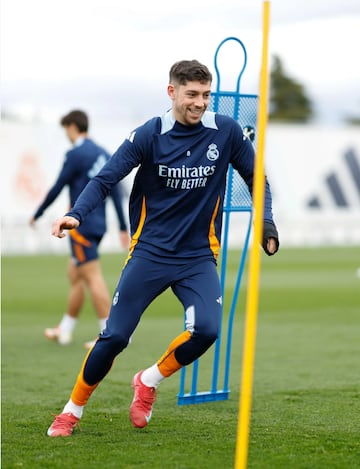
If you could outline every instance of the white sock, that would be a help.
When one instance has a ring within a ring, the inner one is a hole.
[[[71,413],[75,416],[80,419],[82,417],[83,411],[84,406],[79,406],[73,403],[74,402],[70,399],[63,409],[63,413]]]
[[[99,321],[100,332],[101,332],[105,329],[106,325],[107,318],[100,318]]]
[[[75,327],[77,322],[77,318],[72,317],[65,313],[61,321],[59,326],[62,331],[72,333]]]
[[[161,374],[157,365],[157,364],[154,365],[150,367],[145,370],[144,370],[141,376],[141,381],[147,386],[156,388],[165,377]]]

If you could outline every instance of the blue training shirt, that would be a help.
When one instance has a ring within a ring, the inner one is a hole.
[[[98,174],[89,183],[68,215],[75,217],[82,223],[87,219],[88,215],[115,185],[133,169],[138,166],[130,198],[130,206],[129,210],[132,239],[129,256],[140,256],[164,262],[179,262],[202,257],[216,258],[220,248],[223,206],[228,166],[232,164],[244,180],[252,194],[254,163],[254,150],[251,142],[243,133],[241,127],[230,117],[206,111],[200,123],[193,126],[186,126],[176,121],[171,110],[161,117],[155,117],[133,131]],[[264,219],[273,223],[271,194],[268,181],[265,180],[265,193]]]
[[[43,202],[39,207],[34,216],[35,220],[41,216],[46,209],[56,198],[65,186],[69,186],[70,204],[70,208],[74,205],[79,195],[90,180],[94,177],[110,158],[110,154],[89,138],[80,138],[75,143],[73,147],[66,153],[64,162],[61,170],[55,183],[49,191]],[[79,227],[78,231],[86,237],[99,237],[103,236],[106,230],[106,218],[105,203],[103,200],[87,217],[83,224]],[[119,221],[120,229],[125,231],[127,227],[121,203],[119,188],[115,185],[110,192]]]

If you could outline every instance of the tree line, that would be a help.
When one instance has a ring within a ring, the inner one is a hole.
[[[273,55],[270,73],[270,91],[269,114],[269,120],[275,122],[281,122],[304,123],[308,122],[314,118],[314,110],[313,103],[308,94],[305,86],[295,79],[288,75],[279,56]],[[346,123],[354,125],[360,125],[360,115],[358,116],[344,116]]]

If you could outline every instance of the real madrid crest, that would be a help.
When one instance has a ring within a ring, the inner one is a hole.
[[[213,161],[217,160],[219,157],[219,151],[216,144],[213,143],[208,146],[207,156],[208,160]]]

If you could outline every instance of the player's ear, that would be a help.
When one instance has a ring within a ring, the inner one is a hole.
[[[167,88],[167,92],[169,96],[173,101],[175,97],[175,89],[174,85],[170,83]]]

